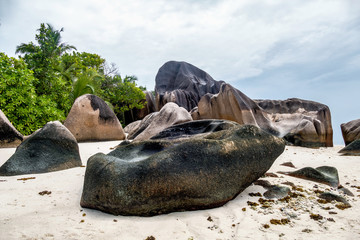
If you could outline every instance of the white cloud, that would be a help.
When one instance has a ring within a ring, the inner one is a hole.
[[[1,5],[0,16],[0,50],[14,56],[15,46],[23,42],[34,41],[35,30],[39,28],[40,22],[49,22],[57,28],[64,27],[63,40],[83,51],[97,53],[109,61],[117,63],[122,74],[136,74],[139,78],[139,83],[153,89],[155,82],[155,75],[162,64],[169,60],[180,60],[189,62],[203,69],[216,79],[221,79],[229,82],[251,96],[261,93],[273,98],[278,98],[287,94],[293,96],[298,95],[315,99],[319,96],[327,96],[322,91],[330,91],[330,88],[317,89],[317,95],[313,89],[313,83],[326,85],[337,77],[346,75],[354,85],[352,76],[359,73],[358,60],[360,53],[360,0],[278,0],[228,0],[176,1],[156,0],[152,1],[140,0],[103,1],[91,0],[70,0],[56,1],[34,0],[17,0]],[[359,88],[359,82],[354,88]]]

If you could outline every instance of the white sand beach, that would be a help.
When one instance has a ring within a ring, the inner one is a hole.
[[[15,239],[117,239],[132,240],[153,239],[160,240],[177,239],[181,240],[232,239],[360,239],[360,156],[340,156],[337,152],[343,147],[313,149],[287,146],[285,151],[275,162],[269,172],[275,173],[279,176],[262,178],[273,184],[278,184],[289,181],[295,184],[298,188],[297,193],[306,196],[292,199],[290,203],[275,201],[270,208],[252,207],[247,204],[248,201],[258,202],[259,197],[250,197],[249,193],[265,193],[264,187],[252,185],[234,199],[223,206],[218,208],[205,210],[173,213],[151,217],[138,217],[116,216],[95,210],[82,208],[80,204],[85,168],[81,167],[56,172],[7,177],[0,177],[0,239],[8,240]],[[341,210],[334,206],[338,203],[318,203],[315,190],[329,191],[339,194],[337,190],[325,185],[276,173],[278,171],[292,171],[296,169],[279,165],[291,161],[297,169],[304,167],[332,166],[337,168],[341,184],[352,192],[355,197],[345,197],[353,207]],[[106,142],[79,143],[83,165],[86,165],[87,159],[92,155],[98,152],[108,153],[119,141]],[[0,149],[0,166],[15,152],[15,148]],[[271,219],[279,220],[286,219],[291,220],[283,225],[276,225],[269,223]],[[311,214],[319,214],[323,219],[315,220],[310,218]],[[44,191],[50,191],[50,194],[39,195]],[[34,178],[26,180],[17,180],[21,178]]]

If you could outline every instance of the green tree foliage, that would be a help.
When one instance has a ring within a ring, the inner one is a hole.
[[[52,25],[42,23],[35,36],[36,43],[31,42],[27,44],[23,43],[16,47],[16,53],[20,54],[20,59],[10,58],[1,52],[0,85],[0,108],[19,131],[26,135],[41,127],[48,121],[65,119],[75,99],[83,94],[90,93],[97,95],[111,105],[122,123],[124,123],[124,112],[134,108],[142,108],[143,104],[141,100],[145,99],[144,88],[136,86],[136,76],[127,76],[123,79],[117,72],[117,68],[114,63],[109,67],[104,59],[98,55],[84,52],[80,53],[75,51],[67,53],[71,50],[77,50],[74,46],[61,42],[61,35],[63,28],[56,30]]]
[[[64,120],[65,118],[63,112],[56,108],[56,104],[46,95],[40,96],[37,95],[33,84],[36,80],[33,75],[32,71],[28,69],[26,65],[22,59],[18,60],[14,58],[10,58],[3,53],[0,53],[0,108],[12,123],[21,133],[26,135],[31,133],[37,129],[42,127],[46,122],[54,120]]]
[[[100,95],[101,93],[100,87],[100,83],[103,78],[95,69],[91,68],[83,71],[78,77],[74,78],[73,79],[72,90],[70,94],[71,102],[74,102],[76,98],[77,98],[82,95],[87,94],[96,94]]]
[[[126,76],[123,78],[118,74],[113,76],[109,76],[105,77],[102,83],[101,87],[103,92],[102,93],[103,98],[109,102],[110,102],[113,107],[114,112],[122,123],[125,123],[124,112],[134,108],[140,109],[144,107],[143,99],[145,99],[145,94],[140,88],[136,86],[136,82],[137,78],[134,76]]]

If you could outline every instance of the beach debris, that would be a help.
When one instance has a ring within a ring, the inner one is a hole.
[[[0,176],[10,176],[27,174],[52,172],[81,166],[81,162],[78,144],[75,138],[67,128],[58,121],[49,122],[42,128],[32,134],[18,146],[15,152],[0,168]]]
[[[307,233],[311,233],[313,230],[306,228],[307,229],[303,229],[302,232]]]
[[[0,182],[7,182],[7,180],[0,180]]]
[[[38,194],[42,196],[45,195],[50,195],[51,193],[51,191],[44,190],[44,191],[39,192]]]
[[[317,214],[311,213],[310,216],[310,218],[316,221],[322,220],[324,217],[319,214]]]
[[[296,168],[293,164],[292,162],[285,162],[279,165],[284,166],[285,166],[293,168]]]
[[[289,223],[290,221],[289,219],[285,218],[281,219],[271,219],[270,222],[271,224],[276,225],[285,225]]]
[[[344,210],[348,208],[351,208],[351,205],[349,204],[344,203],[341,203],[337,204],[334,206],[341,210]]]
[[[270,225],[266,224],[263,224],[263,227],[266,229],[270,228]]]
[[[189,138],[178,141],[164,141],[158,140],[136,141],[120,147],[106,155],[99,153],[89,158],[86,169],[83,192],[81,199],[81,206],[100,210],[117,215],[127,215],[150,216],[172,212],[211,208],[224,205],[259,178],[269,169],[277,157],[283,152],[285,145],[283,140],[268,133],[253,125],[237,125],[232,128],[215,132],[202,137]]]
[[[213,222],[213,220],[210,215],[207,219],[207,221],[212,222]]]
[[[321,183],[337,188],[339,185],[339,178],[337,169],[333,167],[329,166],[322,166],[315,168],[315,169],[311,167],[307,167],[297,170],[293,172],[285,172],[279,171],[278,173],[304,179]]]
[[[249,193],[249,196],[254,197],[262,197],[262,194],[259,192],[255,193]]]
[[[33,179],[36,179],[36,177],[25,177],[27,178],[22,178],[16,179],[19,181],[25,181]]]

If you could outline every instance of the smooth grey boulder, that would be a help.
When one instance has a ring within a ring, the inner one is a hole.
[[[220,206],[233,199],[253,182],[263,175],[271,166],[275,160],[284,150],[285,145],[283,140],[251,125],[245,125],[211,133],[202,138],[190,138],[182,141],[152,140],[131,143],[121,146],[107,155],[98,153],[88,159],[81,202],[82,207],[97,209],[115,215],[128,215],[149,216],[172,212],[211,208]]]
[[[7,176],[38,173],[43,173],[62,170],[75,167],[79,167],[82,163],[80,158],[78,145],[75,138],[68,129],[59,122],[48,122],[45,126],[31,135],[19,145],[15,152],[0,168],[0,176]]]
[[[0,148],[13,147],[15,147],[19,145],[23,140],[23,135],[13,126],[4,113],[0,110]]]
[[[148,115],[139,123],[134,121],[134,126],[129,126],[130,131],[127,139],[138,141],[143,140],[147,140],[160,132],[166,128],[176,124],[179,124],[185,122],[192,121],[192,118],[189,112],[186,111],[183,107],[179,107],[176,103],[168,102],[159,112],[155,112]]]

